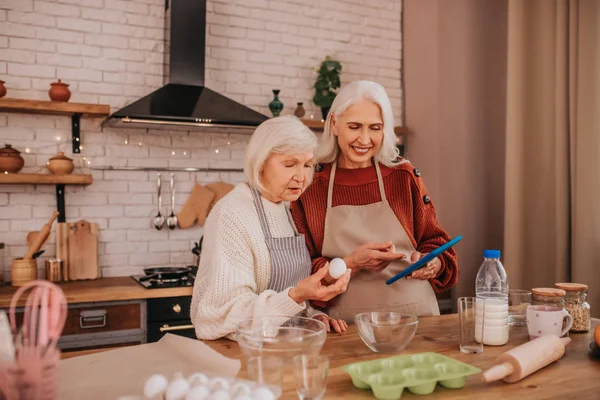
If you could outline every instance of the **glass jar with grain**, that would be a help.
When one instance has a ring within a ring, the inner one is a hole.
[[[556,307],[561,308],[565,308],[565,300],[564,300],[566,292],[564,290],[555,288],[531,288],[532,296],[532,305],[542,305]]]
[[[591,328],[591,320],[590,305],[586,302],[588,286],[586,284],[572,283],[556,283],[555,287],[563,290],[566,292],[565,299],[565,308],[573,318],[573,324],[570,332],[588,332]]]

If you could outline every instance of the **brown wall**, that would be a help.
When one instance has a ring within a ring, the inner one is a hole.
[[[440,222],[451,236],[463,235],[463,241],[457,245],[460,267],[460,277],[455,296],[473,295],[475,276],[482,260],[482,251],[487,248],[502,248],[503,234],[506,73],[507,20],[507,0],[404,0],[404,53],[406,124],[414,133],[407,142],[407,157],[420,169],[437,209]]]

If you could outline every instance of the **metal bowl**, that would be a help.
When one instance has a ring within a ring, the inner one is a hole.
[[[373,352],[388,353],[394,353],[403,350],[412,340],[416,332],[418,325],[418,317],[411,314],[406,314],[384,311],[386,312],[372,312],[362,313],[355,316],[355,322],[359,335],[363,341]]]
[[[310,318],[301,317],[269,316],[250,319],[239,324],[236,330],[235,338],[244,354],[248,357],[264,356],[271,357],[279,357],[289,360],[298,354],[319,354],[326,339],[326,325],[320,321]]]

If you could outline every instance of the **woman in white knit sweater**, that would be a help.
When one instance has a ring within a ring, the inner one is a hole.
[[[347,329],[345,321],[331,319],[326,315],[310,307],[308,300],[327,301],[345,291],[350,278],[349,271],[328,287],[321,283],[328,269],[311,276],[311,259],[305,244],[304,236],[298,233],[289,212],[289,202],[297,200],[309,184],[313,174],[313,155],[316,145],[316,137],[298,118],[287,116],[270,119],[257,128],[247,146],[244,169],[248,182],[240,184],[214,206],[206,221],[202,255],[194,287],[191,309],[191,317],[198,339],[234,338],[235,327],[246,319],[266,315],[294,316],[301,313],[320,320],[339,333]]]

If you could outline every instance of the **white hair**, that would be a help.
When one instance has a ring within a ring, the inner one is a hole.
[[[338,121],[340,117],[348,107],[362,100],[368,100],[378,105],[381,111],[383,122],[383,131],[384,135],[381,147],[375,156],[375,160],[387,166],[392,167],[398,164],[399,151],[396,146],[397,140],[394,130],[394,119],[390,101],[385,90],[380,84],[370,81],[354,81],[344,86],[336,96],[331,107],[330,112],[325,122],[324,131],[315,154],[315,158],[317,162],[326,163],[331,163],[337,160],[340,150],[337,139],[332,128],[332,118],[334,114]]]
[[[244,172],[248,180],[249,185],[257,189],[262,192],[264,189],[260,179],[261,173],[265,163],[271,154],[289,154],[287,155],[306,153],[314,151],[317,144],[317,139],[314,133],[295,116],[287,115],[270,119],[260,124],[254,132],[246,148],[244,164]]]

